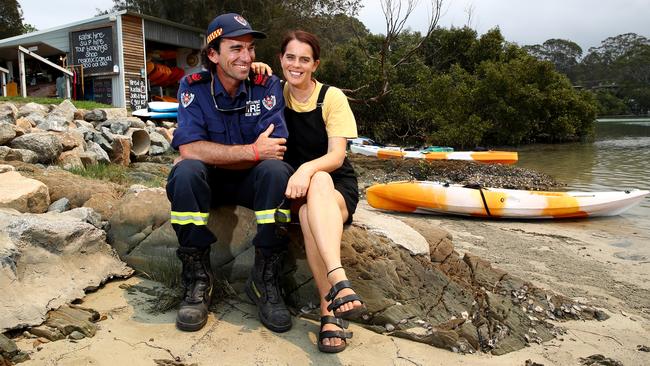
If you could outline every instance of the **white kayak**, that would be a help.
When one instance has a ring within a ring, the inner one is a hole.
[[[362,145],[352,144],[350,147],[351,152],[368,156],[372,156],[381,159],[414,159],[437,160],[468,160],[486,163],[515,164],[519,158],[517,152],[501,151],[476,151],[432,152],[416,150],[414,151],[404,149],[400,147],[383,147],[371,145]]]
[[[462,185],[423,181],[410,181],[374,185],[366,190],[367,201],[374,208],[392,211],[426,213],[438,213],[491,218],[544,219],[577,218],[618,215],[642,201],[650,192],[646,190],[614,191],[604,192],[549,192],[476,187],[471,188]]]
[[[169,112],[177,112],[179,104],[180,103],[172,102],[157,101],[153,101],[148,103],[148,107],[147,109],[151,112],[162,112],[160,113]]]

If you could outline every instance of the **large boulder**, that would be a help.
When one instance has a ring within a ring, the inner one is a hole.
[[[35,113],[40,114],[44,116],[48,114],[49,112],[49,107],[44,105],[32,102],[30,102],[20,107],[18,111],[18,117],[22,117],[30,115]]]
[[[39,124],[37,127],[43,130],[60,131],[64,131],[68,129],[73,121],[76,109],[76,107],[72,104],[70,100],[67,99],[53,109],[48,115],[45,121]]]
[[[38,157],[38,162],[46,164],[55,161],[61,153],[63,149],[62,145],[58,138],[51,134],[42,132],[40,133],[32,133],[21,136],[14,139],[10,142],[9,146],[16,149],[23,149],[30,150],[36,153]]]
[[[112,248],[106,243],[104,232],[75,215],[63,213],[29,214],[22,214],[14,210],[0,209],[0,290],[2,294],[0,298],[0,332],[40,324],[45,320],[48,311],[83,297],[86,290],[95,289],[109,278],[129,276],[132,272],[117,256]]]
[[[0,207],[14,209],[20,212],[42,213],[47,211],[50,204],[50,199],[47,186],[41,182],[37,180],[24,177],[18,172],[14,171],[0,173]]]
[[[16,107],[13,103],[8,103],[4,102],[6,103],[0,103],[0,123],[4,122],[5,123],[9,123],[13,124],[14,123],[18,113],[18,109]]]
[[[7,122],[0,122],[0,145],[4,145],[6,143],[10,141],[15,137],[16,137],[16,132],[15,125]]]
[[[46,169],[39,169],[32,166],[23,168],[30,171],[24,171],[23,174],[42,182],[48,187],[51,200],[54,201],[64,198],[68,199],[72,208],[81,207],[87,207],[96,208],[96,207],[87,203],[95,196],[101,197],[101,200],[92,200],[101,206],[103,200],[117,200],[121,195],[119,187],[113,183],[95,180],[76,175],[59,168],[53,167]],[[110,216],[111,211],[99,210],[106,221],[110,217],[104,217],[105,213]]]
[[[483,351],[500,354],[523,348],[529,343],[546,341],[553,337],[553,327],[546,319],[594,319],[595,309],[577,305],[565,297],[549,293],[493,267],[490,263],[468,253],[461,256],[454,249],[451,235],[437,226],[414,225],[410,221],[364,209],[361,205],[355,214],[355,221],[344,229],[341,247],[342,262],[355,289],[364,300],[370,313],[360,321],[373,330],[459,352]],[[121,200],[110,222],[109,241],[126,262],[149,277],[168,284],[178,284],[180,264],[174,253],[179,244],[168,218],[169,204],[162,190],[147,190],[127,195]],[[253,263],[254,253],[251,241],[256,232],[253,212],[242,207],[228,206],[211,211],[208,226],[215,234],[217,241],[212,247],[211,260],[213,268],[228,287],[241,294]],[[290,225],[289,255],[285,259],[282,283],[289,303],[296,309],[309,313],[319,301],[308,265],[298,225]],[[560,309],[579,309],[577,313],[571,313]]]

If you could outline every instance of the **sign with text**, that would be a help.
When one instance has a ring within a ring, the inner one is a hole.
[[[83,65],[84,69],[84,73],[89,75],[101,73],[108,73],[113,72],[114,61],[113,42],[112,27],[99,28],[81,31],[71,33],[71,49],[73,53],[73,64],[78,65]]]
[[[129,103],[132,111],[145,108],[147,104],[146,82],[142,79],[128,79],[129,95]]]

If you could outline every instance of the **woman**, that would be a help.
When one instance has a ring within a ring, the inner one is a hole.
[[[340,248],[343,225],[350,223],[358,201],[357,180],[353,169],[346,157],[347,138],[357,138],[356,122],[346,98],[340,89],[324,85],[315,80],[312,75],[319,66],[320,46],[316,35],[303,31],[291,31],[284,39],[281,45],[281,64],[285,80],[284,95],[286,105],[285,114],[289,135],[285,160],[297,170],[290,178],[284,195],[300,203],[299,216],[305,244],[308,262],[317,285],[320,297],[321,326],[318,347],[322,352],[339,352],[346,348],[346,339],[351,337],[351,332],[345,331],[348,323],[341,318],[357,317],[366,311],[366,307],[352,289],[341,264]]]

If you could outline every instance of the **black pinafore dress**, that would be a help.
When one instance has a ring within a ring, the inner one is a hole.
[[[286,106],[284,112],[289,135],[287,142],[287,150],[285,154],[285,161],[291,165],[294,169],[298,169],[302,164],[320,157],[327,153],[328,145],[328,135],[322,115],[322,105],[329,85],[323,85],[318,96],[316,109],[308,112],[296,112]],[[347,157],[346,157],[341,167],[330,173],[336,190],[343,196],[349,215],[346,224],[351,223],[359,198],[357,177]]]

